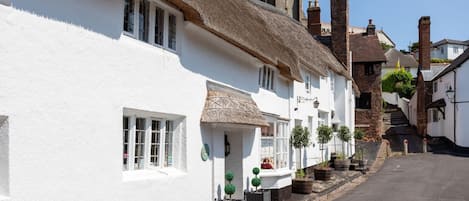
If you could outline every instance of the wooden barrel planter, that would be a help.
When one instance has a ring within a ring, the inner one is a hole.
[[[316,180],[327,181],[331,179],[331,176],[332,172],[331,168],[315,168],[314,171],[314,177]]]
[[[308,194],[312,193],[313,184],[313,180],[309,178],[305,178],[303,179],[293,179],[292,182],[292,192],[295,193],[304,194]]]
[[[350,160],[348,159],[343,160],[337,159],[335,159],[334,162],[334,166],[335,170],[341,171],[345,171],[349,170],[350,164]]]

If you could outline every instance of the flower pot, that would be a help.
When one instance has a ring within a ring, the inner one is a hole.
[[[301,179],[293,179],[292,182],[292,192],[295,193],[304,194],[308,194],[312,193],[313,181],[312,179],[308,178],[303,178]]]
[[[368,160],[359,160],[359,167],[361,168],[365,168],[367,164]]]
[[[269,190],[265,190],[264,189],[260,190],[251,192],[245,192],[245,195],[246,201],[271,201],[271,191]]]
[[[349,170],[350,164],[350,159],[337,159],[335,160],[334,161],[334,166],[335,170],[341,171],[345,171]]]
[[[314,178],[317,180],[327,181],[331,179],[331,175],[332,169],[330,168],[315,168],[314,171]]]

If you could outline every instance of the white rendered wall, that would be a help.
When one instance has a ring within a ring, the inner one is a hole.
[[[427,133],[431,136],[440,136],[445,137],[452,141],[454,141],[454,109],[453,105],[446,95],[446,92],[451,85],[454,89],[454,74],[451,72],[436,80],[432,82],[438,82],[438,88],[436,92],[433,92],[432,101],[436,101],[440,99],[445,99],[446,106],[444,109],[445,113],[445,117],[443,120],[443,115],[439,111],[439,121],[435,122],[434,123],[430,111],[428,111],[428,116]]]
[[[456,131],[457,135],[456,140],[456,144],[463,147],[469,147],[469,124],[466,122],[469,118],[469,103],[458,103],[456,107]],[[469,81],[466,76],[469,75],[469,62],[467,61],[460,66],[457,70],[457,75],[456,102],[460,102],[469,101],[469,90],[467,90],[467,86],[469,86]]]
[[[410,125],[416,126],[417,124],[417,93],[415,93],[412,97],[409,103],[409,121]]]
[[[2,200],[2,196],[6,197],[7,196],[9,195],[9,127],[8,118],[5,116],[0,115],[0,200]]]
[[[467,48],[467,46],[455,44],[446,44],[442,45],[437,48],[433,48],[431,54],[432,52],[432,58],[436,58],[453,60],[455,59],[463,53]],[[442,53],[440,48],[443,48],[443,53]],[[456,53],[454,49],[458,49],[458,51]]]
[[[102,200],[124,201],[129,200],[213,200],[214,180],[212,160],[204,162],[200,159],[200,150],[204,143],[212,144],[212,134],[200,127],[200,118],[206,96],[206,80],[221,82],[252,94],[262,111],[288,117],[288,94],[286,82],[280,82],[276,93],[265,92],[257,86],[259,62],[230,45],[193,25],[180,23],[180,49],[176,54],[121,35],[123,1],[58,1],[48,0],[47,2],[13,1],[13,6],[27,11],[21,11],[0,5],[0,25],[2,32],[0,43],[0,71],[2,83],[0,90],[4,96],[0,96],[0,114],[9,115],[10,197],[14,200],[28,201],[73,200],[89,201]],[[165,174],[149,171],[122,173],[122,119],[123,107],[185,116],[187,144],[186,167],[180,171],[174,170]],[[246,156],[247,161],[259,161],[258,155]],[[25,12],[34,12],[45,15],[48,19]],[[254,151],[260,142],[251,147]]]

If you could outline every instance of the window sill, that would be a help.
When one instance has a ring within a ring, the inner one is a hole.
[[[163,169],[153,169],[143,170],[127,171],[123,172],[123,181],[126,182],[136,181],[147,180],[152,180],[170,178],[174,178],[184,176],[186,175],[186,173],[182,171],[175,168],[165,168]]]
[[[294,172],[291,170],[286,168],[282,168],[284,169],[270,170],[262,169],[260,174],[258,175],[261,177],[279,177],[289,175],[290,175]]]
[[[160,45],[156,43],[152,43],[144,41],[137,39],[137,38],[134,34],[124,31],[123,30],[122,35],[133,41],[136,41],[147,46],[148,47],[156,48],[168,52],[172,53],[176,55],[178,54],[178,51],[174,49],[169,48],[162,45]]]

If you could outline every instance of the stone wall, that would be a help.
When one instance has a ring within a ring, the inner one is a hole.
[[[366,110],[364,109],[357,109],[355,114],[356,116],[356,124],[369,125],[368,129],[360,128],[367,131],[367,135],[375,137],[379,137],[383,134],[382,127],[382,100],[381,77],[381,63],[372,63],[374,67],[374,75],[365,75],[365,63],[353,63],[353,77],[359,88],[361,93],[371,93],[371,109]]]

